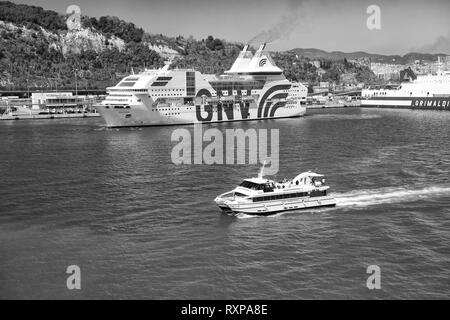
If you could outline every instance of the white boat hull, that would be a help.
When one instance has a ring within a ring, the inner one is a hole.
[[[67,113],[65,114],[8,114],[2,115],[0,116],[0,120],[30,120],[51,119],[75,118],[97,117],[101,117],[99,113],[75,113],[71,114]]]
[[[362,99],[361,103],[361,107],[396,108],[421,109],[424,110],[450,110],[450,97],[373,97]]]
[[[108,127],[122,127],[145,126],[174,125],[202,123],[228,122],[235,121],[244,121],[296,117],[303,116],[307,109],[302,105],[280,107],[274,112],[273,116],[258,116],[258,108],[251,106],[247,109],[242,109],[238,107],[233,108],[232,112],[226,114],[217,108],[207,109],[203,106],[181,106],[174,108],[161,111],[154,108],[148,107],[145,104],[133,105],[128,108],[117,108],[114,106],[108,106],[102,105],[95,107],[104,119]]]
[[[272,201],[252,203],[244,203],[236,204],[231,201],[227,201],[219,207],[225,212],[237,214],[242,213],[250,215],[268,215],[286,211],[299,210],[320,207],[330,207],[336,205],[336,200],[330,196],[325,196],[319,197],[296,198],[288,200]]]

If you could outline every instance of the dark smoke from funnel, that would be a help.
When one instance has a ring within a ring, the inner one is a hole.
[[[426,53],[443,54],[449,54],[450,56],[450,33],[446,36],[441,36],[437,38],[434,42],[427,45],[423,46],[420,48],[415,48],[411,49],[411,51],[416,52]]]
[[[303,2],[299,0],[290,0],[289,3],[289,12],[287,15],[283,15],[280,20],[276,23],[269,29],[262,32],[255,36],[248,42],[251,46],[256,45],[263,43],[270,43],[282,39],[288,39],[291,34],[297,25],[300,19],[300,6]]]

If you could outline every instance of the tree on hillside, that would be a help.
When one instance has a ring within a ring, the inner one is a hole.
[[[205,41],[206,47],[213,51],[215,51],[222,50],[224,47],[223,42],[219,39],[214,39],[214,37],[210,35],[207,38]]]
[[[83,20],[84,27],[92,27],[108,35],[113,35],[120,38],[126,42],[141,42],[144,35],[144,32],[142,28],[137,28],[133,23],[129,23],[122,20],[116,17],[103,16],[98,19],[94,17],[87,20]]]
[[[38,30],[42,27],[50,31],[67,30],[67,26],[65,22],[65,17],[54,11],[49,10],[45,10],[41,7],[17,4],[7,1],[0,1],[0,20],[11,22],[20,26],[25,26],[31,29]]]

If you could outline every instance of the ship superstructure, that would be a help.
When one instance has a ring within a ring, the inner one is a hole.
[[[107,88],[108,96],[97,108],[109,127],[166,125],[251,120],[302,116],[305,112],[307,88],[300,83],[292,83],[286,79],[281,69],[276,66],[263,43],[253,56],[247,44],[243,49],[231,68],[222,75],[204,74],[192,69],[171,69],[169,64],[159,70],[147,70],[141,73],[129,76],[120,81],[116,86]]]
[[[362,95],[361,106],[366,107],[390,107],[419,109],[433,109],[450,110],[450,71],[443,71],[439,70],[437,74],[423,75],[416,76],[410,68],[401,72],[401,78],[402,82],[400,84],[370,87],[362,91]]]

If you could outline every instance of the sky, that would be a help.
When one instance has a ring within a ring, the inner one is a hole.
[[[404,54],[409,52],[450,53],[450,0],[287,0],[60,0],[12,0],[13,2],[39,6],[65,14],[68,5],[78,5],[81,9],[82,14],[99,17],[106,15],[117,16],[122,19],[134,23],[150,33],[160,33],[170,36],[193,36],[198,39],[205,38],[209,35],[226,40],[246,43],[250,41],[270,40],[269,50],[287,50],[295,48],[314,48],[330,51],[342,51],[346,52],[361,51],[384,54]],[[377,5],[380,9],[380,29],[370,30],[367,26],[368,15],[367,8],[371,5]]]

